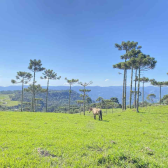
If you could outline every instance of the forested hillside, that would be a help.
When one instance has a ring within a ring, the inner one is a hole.
[[[68,105],[69,95],[69,91],[67,90],[51,90],[50,92],[49,90],[48,105],[49,111],[54,111],[57,109],[58,109],[63,106],[65,107]],[[1,97],[1,101],[4,103],[1,103],[1,108],[16,109],[20,107],[21,95],[21,90],[17,91],[1,91],[0,93]],[[45,106],[46,93],[40,93],[36,95],[37,103],[36,109],[39,111],[44,111],[42,110],[46,107]],[[32,97],[31,93],[25,92],[24,93],[24,108],[29,109]],[[71,103],[72,105],[76,104],[77,99],[78,100],[81,100],[80,94],[74,91],[72,91],[71,96]],[[8,98],[8,102],[7,103],[6,97]],[[9,100],[10,100],[10,104],[8,105]],[[12,104],[13,106],[10,105]]]
[[[92,98],[90,99],[95,100],[99,97],[103,97],[105,99],[110,99],[112,97],[116,97],[118,98],[120,103],[122,102],[122,86],[112,86],[108,87],[92,86],[88,86],[88,90],[89,89],[92,91],[87,94]],[[145,100],[147,96],[148,95],[152,93],[155,93],[156,95],[155,102],[159,101],[159,87],[150,86],[146,86],[148,87],[145,87]],[[0,87],[0,91],[8,91],[8,90],[12,91],[21,90],[21,86],[10,86],[6,87]],[[65,91],[69,90],[69,87],[67,86],[50,86],[50,90],[55,91]],[[162,96],[168,94],[168,87],[163,87],[162,90]],[[73,86],[72,89],[73,90],[80,94],[79,88],[80,89],[82,88],[79,86]],[[128,85],[127,90],[127,105],[129,102],[129,92],[130,88]],[[142,98],[140,95],[140,100],[141,102]],[[142,88],[140,88],[141,93],[142,92]],[[45,88],[47,87],[43,86],[41,87]],[[56,94],[52,95],[55,96],[56,96]],[[68,92],[67,94],[69,94]],[[26,86],[25,87],[26,89]],[[134,87],[133,88],[134,90]]]

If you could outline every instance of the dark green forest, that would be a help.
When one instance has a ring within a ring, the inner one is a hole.
[[[67,90],[60,91],[50,90],[48,94],[49,94],[48,101],[48,111],[51,112],[59,111],[62,107],[63,105],[66,109],[67,104],[68,106],[69,96],[69,91]],[[42,93],[41,92],[36,95],[36,111],[45,111],[45,107],[46,105],[44,100],[45,100],[46,92]],[[1,91],[0,94],[9,95],[11,101],[17,101],[21,102],[21,91]],[[27,92],[24,92],[24,96],[23,109],[26,111],[31,111],[31,105],[32,97],[31,93]],[[77,105],[76,101],[82,99],[80,96],[80,94],[74,91],[72,91],[71,96],[71,103],[73,106],[77,106]],[[18,104],[20,105],[10,107],[6,106],[1,106],[1,110],[5,110],[4,109],[8,110],[20,109],[21,104]],[[67,108],[68,110],[68,107]]]
[[[48,94],[48,112],[54,112],[74,113],[78,113],[83,111],[83,98],[80,94],[75,91],[71,90],[71,107],[70,112],[69,111],[69,90],[50,90]],[[9,101],[11,102],[12,106],[8,106],[8,104],[1,104],[0,106],[0,110],[5,111],[11,110],[12,111],[20,111],[21,105],[21,90],[17,90],[19,91],[1,91],[0,93],[1,97],[5,96],[9,96]],[[91,98],[87,96],[85,103],[86,103],[86,110],[87,110],[91,107],[98,107],[104,109],[121,108],[121,104],[119,104],[118,98],[104,99],[100,97],[95,101],[91,99]],[[35,111],[40,112],[45,112],[46,103],[45,100],[46,93],[44,92],[39,92],[36,96],[36,107]],[[32,102],[32,94],[28,92],[24,92],[24,97],[23,95],[24,100],[23,105],[23,110],[26,111],[31,111],[32,107],[31,108]],[[18,102],[18,104],[16,105],[12,103],[14,102]]]

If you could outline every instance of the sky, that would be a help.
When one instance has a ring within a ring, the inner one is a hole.
[[[51,81],[49,85],[56,86],[60,86],[67,85],[64,77],[78,79],[82,82],[86,82],[93,81],[92,86],[121,86],[122,82],[123,76],[118,74],[118,72],[124,73],[111,66],[121,61],[120,56],[124,54],[124,51],[118,51],[115,47],[115,43],[120,43],[123,41],[135,41],[142,46],[142,52],[149,55],[157,60],[157,64],[155,70],[145,71],[142,75],[150,78],[154,78],[159,81],[164,81],[168,80],[168,76],[166,74],[168,71],[167,65],[168,61],[168,51],[167,47],[168,43],[168,21],[167,23],[168,12],[167,8],[168,4],[168,0],[143,0],[139,1],[133,0],[56,0],[0,0],[0,53],[1,57],[0,72],[0,86],[8,86],[12,85],[10,80],[15,78],[17,72],[20,71],[32,72],[27,68],[31,59],[40,59],[44,67],[48,69],[53,69],[58,75],[62,77],[61,80]],[[46,85],[46,80],[40,80],[41,72],[37,73],[37,84]],[[128,72],[128,86],[130,82],[130,72]]]

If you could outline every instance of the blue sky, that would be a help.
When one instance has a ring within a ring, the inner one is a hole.
[[[156,58],[158,62],[156,68],[147,72],[144,72],[144,76],[158,80],[163,81],[168,79],[167,73],[168,51],[167,47],[168,43],[168,24],[167,20],[168,12],[167,8],[168,0],[143,0],[139,1],[131,0],[69,0],[0,0],[0,53],[1,57],[0,76],[0,86],[11,86],[11,79],[15,77],[17,71],[30,71],[27,69],[30,59],[41,59],[44,67],[52,69],[63,77],[60,81],[52,81],[50,85],[66,85],[64,78],[76,78],[84,82],[88,82],[92,80],[94,86],[117,86],[122,85],[122,75],[118,74],[119,70],[113,69],[112,65],[121,61],[120,56],[125,52],[117,50],[114,46],[115,43],[120,43],[123,41],[137,41],[142,47],[144,53]],[[40,80],[41,73],[37,74],[37,82],[44,86],[47,82]]]

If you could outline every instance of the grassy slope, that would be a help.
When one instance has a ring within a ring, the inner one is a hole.
[[[9,107],[14,106],[16,106],[21,103],[17,101],[11,101],[9,95],[5,94],[0,94],[0,105],[7,106],[11,106]],[[7,102],[7,104],[3,104],[3,102]]]
[[[152,107],[149,109],[142,109],[140,114],[138,114],[131,110],[130,111],[122,112],[109,113],[103,115],[103,121],[94,120],[91,114],[87,114],[87,116],[76,114],[72,115],[68,114],[44,113],[12,112],[0,112],[0,167],[11,167],[15,168],[28,167],[37,167],[41,168],[46,167],[124,167],[168,167],[168,106],[162,107]]]

